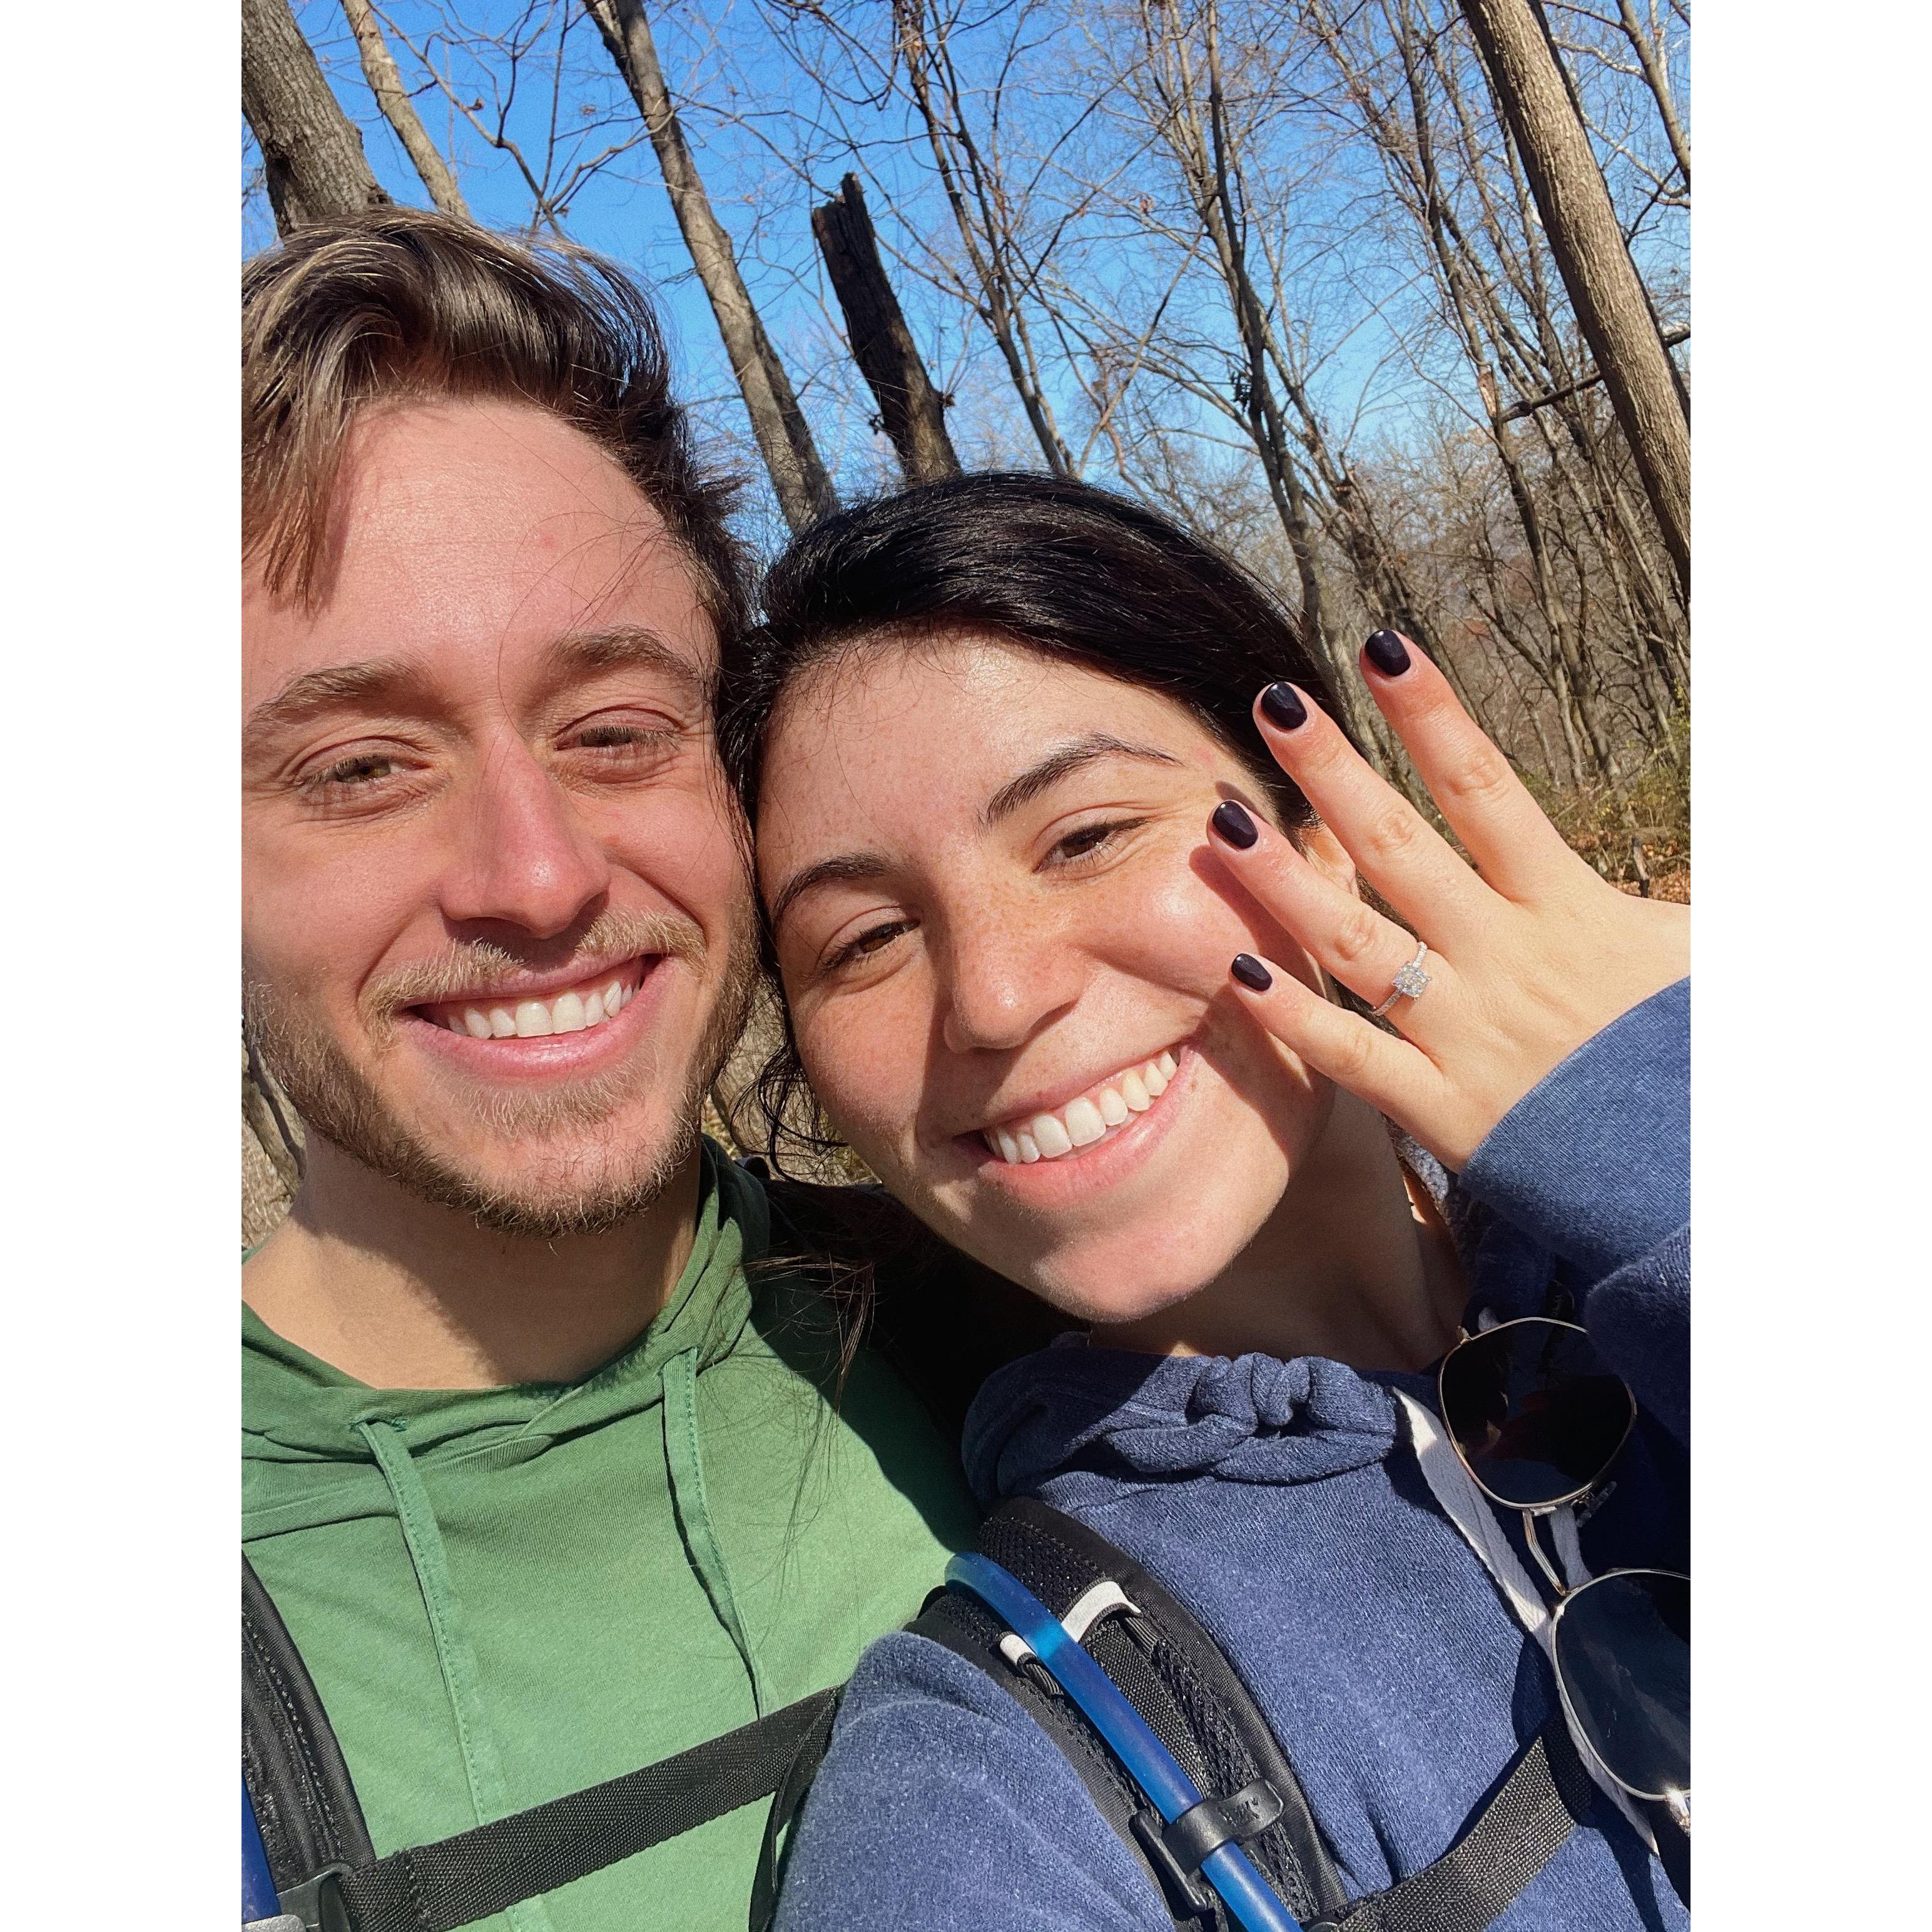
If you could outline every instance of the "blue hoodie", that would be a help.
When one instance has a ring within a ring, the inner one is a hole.
[[[1288,1751],[1352,1898],[1384,1888],[1433,1861],[1456,1840],[1518,1750],[1557,1708],[1551,1671],[1471,1547],[1432,1497],[1400,1420],[1398,1390],[1435,1406],[1432,1376],[1358,1372],[1324,1358],[1160,1358],[1062,1343],[1010,1365],[987,1382],[967,1422],[966,1466],[982,1503],[1030,1495],[1089,1524],[1162,1579],[1224,1648]],[[1520,1102],[1484,1142],[1449,1198],[1481,1309],[1503,1318],[1544,1311],[1553,1280],[1638,1396],[1642,1414],[1580,1534],[1592,1571],[1625,1564],[1688,1569],[1688,981],[1657,995],[1587,1042]],[[997,1681],[934,1642],[904,1633],[877,1642],[862,1661],[796,1834],[778,1932],[1168,1932],[1172,1922],[1147,1870],[1103,1821],[1070,1763]],[[1495,1925],[1516,1932],[1682,1928],[1689,1918],[1655,1858],[1601,1796],[1561,1850]]]

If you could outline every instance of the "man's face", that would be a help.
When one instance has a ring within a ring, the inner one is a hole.
[[[734,811],[715,754],[709,698],[718,645],[690,566],[634,484],[586,437],[550,415],[508,404],[411,405],[366,416],[351,436],[339,497],[340,536],[317,610],[272,598],[253,572],[244,581],[244,942],[246,1006],[271,1064],[311,1130],[413,1191],[512,1230],[552,1234],[606,1226],[647,1204],[692,1150],[703,1094],[741,1022],[751,960],[749,896]]]

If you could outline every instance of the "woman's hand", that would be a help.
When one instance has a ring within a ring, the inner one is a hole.
[[[1366,682],[1446,820],[1476,862],[1473,870],[1408,802],[1370,770],[1333,723],[1292,686],[1271,686],[1256,705],[1256,719],[1278,763],[1301,788],[1359,872],[1406,924],[1384,919],[1238,804],[1223,804],[1210,821],[1214,848],[1243,887],[1323,968],[1372,1006],[1381,1004],[1426,940],[1427,988],[1388,1009],[1399,1038],[1325,1000],[1287,970],[1242,955],[1233,968],[1239,995],[1282,1045],[1394,1120],[1453,1169],[1460,1169],[1510,1108],[1571,1052],[1613,1020],[1689,972],[1688,910],[1622,894],[1570,850],[1501,754],[1464,712],[1440,671],[1406,640],[1381,632],[1361,659]]]

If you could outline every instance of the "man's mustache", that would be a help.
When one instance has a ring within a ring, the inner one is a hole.
[[[522,949],[487,940],[460,942],[437,958],[412,963],[370,980],[358,1002],[371,1025],[380,1025],[408,1007],[466,998],[483,999],[511,993],[519,976],[578,968],[573,976],[586,979],[641,955],[663,955],[693,964],[701,963],[708,950],[704,932],[694,921],[680,916],[610,910],[600,914],[574,939],[566,941],[536,941]]]

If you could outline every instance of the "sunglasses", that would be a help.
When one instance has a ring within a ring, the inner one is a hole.
[[[1682,1574],[1642,1568],[1611,1570],[1573,1587],[1544,1552],[1538,1523],[1595,1490],[1627,1441],[1636,1420],[1636,1404],[1628,1385],[1603,1363],[1582,1327],[1539,1316],[1505,1322],[1462,1340],[1444,1358],[1438,1374],[1439,1408],[1451,1445],[1473,1480],[1495,1502],[1522,1513],[1526,1544],[1556,1593],[1551,1642],[1559,1694],[1571,1736],[1612,1781],[1634,1797],[1661,1804],[1689,1832],[1690,1580]]]

